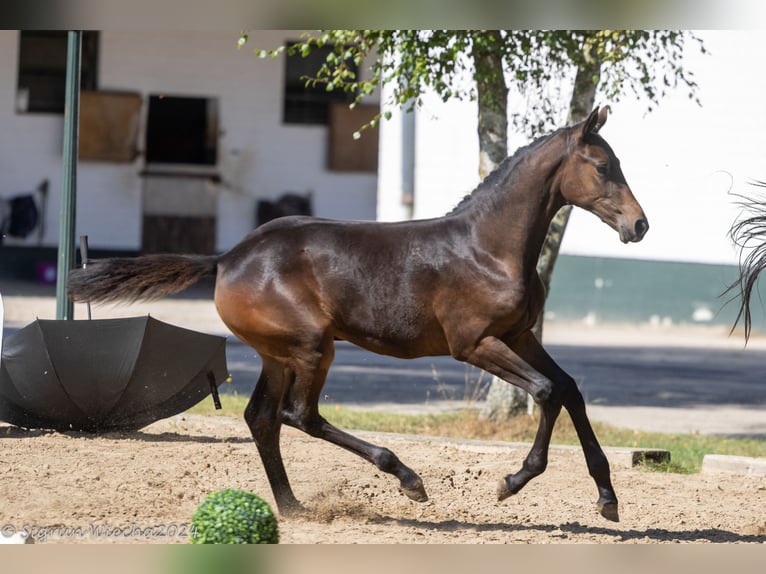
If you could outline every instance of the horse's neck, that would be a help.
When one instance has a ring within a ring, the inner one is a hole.
[[[566,141],[547,141],[534,155],[521,160],[499,181],[487,193],[492,195],[491,201],[477,203],[473,216],[474,233],[486,250],[495,257],[513,265],[519,265],[526,273],[535,268],[550,222],[563,203],[556,182],[555,173],[564,158]]]

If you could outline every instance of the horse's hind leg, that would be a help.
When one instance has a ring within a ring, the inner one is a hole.
[[[280,410],[284,388],[285,369],[281,363],[263,356],[263,368],[259,379],[245,411],[245,419],[250,429],[261,458],[280,513],[287,515],[300,510],[301,506],[292,492],[282,459],[280,448],[280,430],[282,423]]]
[[[394,453],[387,449],[361,440],[333,426],[319,414],[318,407],[319,397],[334,355],[333,341],[328,337],[319,352],[296,359],[294,366],[295,378],[286,394],[283,409],[283,419],[284,423],[297,428],[314,437],[320,438],[343,448],[374,464],[381,471],[394,475],[399,479],[402,492],[412,500],[423,502],[428,499],[421,478],[412,470],[403,464]]]

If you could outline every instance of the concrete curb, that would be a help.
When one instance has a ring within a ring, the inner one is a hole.
[[[709,454],[704,456],[701,469],[701,473],[705,474],[720,473],[725,473],[752,476],[762,476],[766,477],[766,458],[755,458],[739,456]]]

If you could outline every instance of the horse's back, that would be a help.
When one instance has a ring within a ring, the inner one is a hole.
[[[358,221],[340,221],[301,216],[291,216],[274,220],[257,229],[220,259],[215,302],[224,322],[238,335],[246,329],[262,329],[266,323],[275,328],[278,323],[295,332],[322,331],[382,353],[400,356],[415,356],[447,353],[446,343],[433,307],[436,296],[438,267],[446,264],[449,255],[440,251],[436,239],[445,233],[431,228],[432,224],[420,222],[385,223]]]

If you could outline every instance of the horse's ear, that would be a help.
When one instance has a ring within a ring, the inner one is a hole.
[[[610,111],[610,106],[606,105],[601,107],[598,113],[598,122],[594,130],[597,133],[606,122]]]
[[[592,133],[597,133],[606,122],[610,108],[607,106],[601,107],[603,108],[596,107],[590,114],[583,124],[582,135],[584,137]]]

